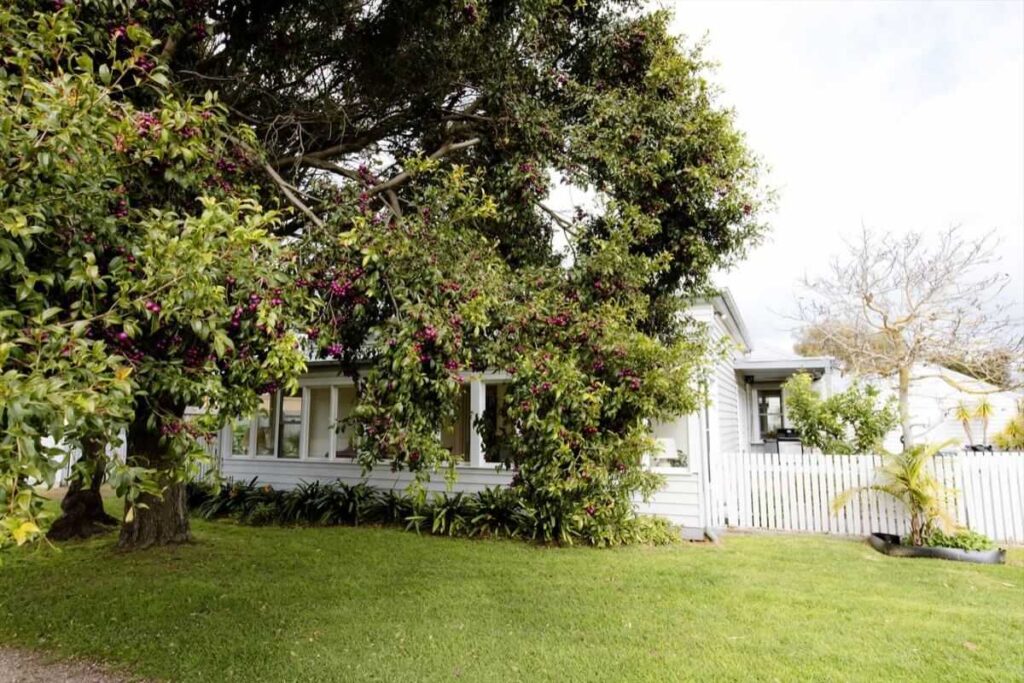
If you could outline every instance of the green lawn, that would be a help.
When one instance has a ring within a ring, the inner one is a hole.
[[[181,680],[339,681],[362,680],[546,680],[815,679],[1024,680],[1024,553],[1016,551],[1007,567],[886,558],[859,542],[815,537],[730,535],[719,548],[709,545],[608,550],[540,548],[520,543],[452,540],[376,528],[283,529],[241,527],[228,522],[194,523],[195,545],[130,555],[114,552],[111,538],[66,546],[62,551],[8,552],[0,569],[0,642],[104,661],[144,676]]]

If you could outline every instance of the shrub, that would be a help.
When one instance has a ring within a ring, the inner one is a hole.
[[[797,373],[784,383],[788,416],[799,431],[802,443],[830,454],[842,454],[863,453],[879,450],[886,434],[897,425],[898,420],[893,401],[882,402],[878,390],[872,386],[865,386],[855,383],[845,391],[823,400],[812,387],[812,377],[806,373]]]
[[[350,521],[356,525],[365,520],[374,508],[376,499],[380,496],[378,491],[364,482],[361,482],[349,488],[349,502],[348,511],[351,516]]]
[[[469,535],[471,531],[470,520],[474,517],[475,507],[471,498],[462,492],[452,494],[444,493],[435,495],[433,499],[416,514],[410,517],[410,526],[418,531],[425,523],[433,534],[454,536],[464,534]]]
[[[310,523],[325,525],[334,525],[350,523],[354,523],[358,516],[357,504],[354,500],[352,493],[352,487],[340,481],[336,481],[323,487],[312,504],[312,513],[309,519]]]
[[[499,537],[504,536],[511,538],[518,536],[523,528],[530,526],[533,521],[513,489],[499,487],[491,487],[474,495],[475,514],[470,521],[470,535]]]
[[[932,458],[951,442],[937,445],[917,445],[901,453],[884,455],[882,464],[877,470],[877,483],[851,488],[840,493],[831,503],[834,514],[842,508],[860,491],[874,491],[888,495],[903,504],[910,514],[911,530],[910,542],[917,547],[923,545],[925,533],[940,526],[951,528],[954,520],[944,506],[945,493],[941,484],[928,467]]]
[[[235,514],[240,510],[242,502],[248,497],[248,492],[256,487],[257,478],[255,477],[248,482],[233,482],[221,487],[218,491],[199,505],[197,511],[199,515],[205,519],[211,519]]]
[[[995,546],[994,542],[983,534],[966,528],[961,528],[950,534],[945,533],[939,529],[934,529],[925,534],[923,539],[925,546],[950,548],[966,550],[992,550]]]
[[[253,503],[253,507],[247,509],[245,513],[244,520],[248,525],[259,526],[270,525],[279,522],[280,510],[280,503],[279,499],[270,498]]]
[[[401,491],[380,491],[364,483],[351,485],[338,481],[329,484],[302,482],[290,491],[276,491],[269,485],[260,485],[255,477],[247,482],[234,482],[219,488],[206,484],[189,484],[189,507],[206,519],[234,516],[242,523],[253,525],[283,524],[344,525],[374,522],[386,525],[405,525],[406,529],[420,531],[425,528],[432,534],[454,536],[525,538],[542,542],[565,542],[563,534],[570,534],[570,540],[583,538],[592,545],[607,546],[637,543],[661,545],[679,540],[676,528],[665,519],[636,515],[630,511],[612,520],[607,510],[601,519],[594,519],[587,513],[561,528],[551,526],[552,521],[567,515],[539,517],[521,498],[515,488],[493,487],[474,494],[460,493],[438,493],[420,506],[413,497]]]
[[[1018,402],[1017,413],[1011,421],[1007,423],[1003,430],[993,437],[993,443],[999,450],[1006,451],[1024,451],[1024,401]]]
[[[236,497],[236,506],[238,518],[241,522],[250,524],[259,525],[271,524],[279,521],[284,493],[275,490],[269,483],[261,486],[252,485],[238,489]]]
[[[404,524],[408,522],[410,517],[414,516],[416,512],[415,502],[410,496],[399,491],[389,490],[378,494],[370,503],[366,512],[367,521],[378,522],[384,524]]]
[[[655,545],[669,545],[680,541],[681,537],[677,528],[664,518],[643,515],[635,517],[633,521],[626,526],[627,531],[620,542],[624,544],[633,543]]]
[[[204,481],[189,481],[186,486],[186,504],[190,510],[196,510],[218,495],[220,489]]]
[[[285,493],[282,502],[279,521],[283,523],[313,523],[321,513],[318,508],[318,502],[324,494],[327,486],[315,481],[311,483],[302,482],[292,490]]]

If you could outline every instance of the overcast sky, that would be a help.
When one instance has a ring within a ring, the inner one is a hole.
[[[1024,316],[1024,2],[803,2],[678,0],[659,4],[674,9],[676,32],[696,40],[707,34],[709,56],[720,63],[714,80],[724,89],[723,101],[736,109],[738,122],[750,145],[771,169],[767,181],[780,193],[776,211],[768,217],[773,229],[768,241],[719,282],[731,288],[747,324],[758,355],[792,354],[791,322],[782,318],[792,311],[795,285],[804,272],[816,273],[843,248],[842,237],[856,234],[862,225],[884,232],[936,231],[957,223],[973,235],[995,229],[1002,240],[1003,267],[1013,278],[1008,294]]]

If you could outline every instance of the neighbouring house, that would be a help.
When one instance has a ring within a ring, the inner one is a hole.
[[[752,358],[752,344],[734,298],[725,290],[719,296],[691,307],[690,315],[706,324],[714,340],[726,339],[733,351],[715,363],[708,388],[711,400],[704,409],[671,422],[651,426],[660,446],[648,465],[666,478],[666,486],[649,503],[638,502],[639,511],[663,516],[682,526],[688,535],[701,537],[710,517],[708,510],[712,458],[721,453],[781,451],[800,448],[798,436],[787,421],[783,383],[796,372],[810,373],[819,392],[826,396],[849,385],[834,359],[822,357]],[[357,398],[352,379],[341,374],[335,361],[312,361],[293,395],[267,395],[258,414],[225,427],[216,446],[222,476],[238,480],[258,479],[277,488],[289,488],[302,481],[364,481],[380,489],[403,488],[411,482],[411,474],[381,467],[364,474],[356,461],[351,428],[335,429],[335,425],[352,412]],[[456,423],[438,431],[443,443],[460,459],[455,490],[472,491],[508,484],[513,474],[502,467],[499,457],[489,455],[474,425],[481,416],[497,414],[509,376],[499,372],[466,373],[464,395]],[[948,383],[923,379],[913,392],[915,406],[928,426],[928,440],[963,431],[950,412],[957,399]],[[1016,397],[1008,393],[993,399],[997,412],[990,420],[990,434],[994,434],[1015,411]],[[441,492],[448,486],[443,476],[437,475],[427,488]]]

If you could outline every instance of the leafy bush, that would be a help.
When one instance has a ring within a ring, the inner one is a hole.
[[[257,478],[255,477],[248,482],[234,482],[222,487],[216,492],[195,508],[199,515],[205,519],[212,519],[236,514],[241,508],[242,501],[248,497],[248,492],[256,487]]]
[[[551,526],[552,520],[567,516],[540,516],[520,498],[517,490],[507,487],[493,487],[474,494],[461,492],[436,494],[420,506],[413,497],[400,491],[380,491],[364,483],[351,485],[338,481],[328,484],[303,482],[288,491],[277,491],[268,485],[260,485],[254,477],[247,482],[234,482],[216,489],[208,484],[189,484],[189,506],[204,518],[234,517],[244,524],[259,525],[275,524],[352,525],[369,522],[387,525],[403,525],[407,529],[451,536],[524,538],[541,542],[564,542],[584,538],[592,545],[605,546],[639,543],[660,545],[673,542],[679,538],[674,526],[662,519],[636,515],[631,511],[616,519],[596,519],[586,512],[561,528]]]
[[[1006,451],[1024,451],[1024,401],[1020,401],[1018,405],[1017,413],[1011,421],[1007,423],[1003,430],[993,437],[993,443],[999,450]]]
[[[410,517],[414,516],[416,511],[415,502],[410,496],[399,491],[391,490],[379,493],[368,507],[366,514],[366,520],[383,524],[406,524]]]
[[[812,389],[812,377],[806,373],[796,373],[784,385],[788,417],[796,427],[804,444],[830,454],[866,453],[879,450],[886,434],[896,426],[898,418],[892,401],[881,403],[878,390],[874,387],[855,384],[845,391],[823,399]]]
[[[306,521],[314,524],[333,525],[352,523],[357,519],[358,515],[351,491],[352,487],[339,480],[323,487],[312,504],[312,514]]]
[[[530,526],[533,521],[529,513],[522,505],[514,490],[500,487],[491,487],[474,495],[475,514],[470,521],[471,535],[480,536],[508,537],[513,538],[519,535],[522,529]]]
[[[237,514],[240,521],[244,523],[256,525],[266,525],[280,521],[280,514],[284,493],[276,490],[269,483],[261,486],[255,486],[240,488],[236,496]]]
[[[459,535],[472,535],[470,523],[474,516],[475,508],[473,500],[463,492],[451,494],[445,493],[435,495],[430,502],[410,518],[410,526],[418,530],[425,524],[433,534],[454,536]]]
[[[309,522],[317,518],[321,513],[319,506],[319,502],[326,493],[327,486],[317,481],[311,483],[303,482],[284,494],[279,515],[279,521],[283,523],[300,523]]]
[[[621,542],[655,545],[667,545],[675,543],[681,540],[678,528],[663,518],[643,515],[635,517],[628,527],[628,538],[623,538]]]
[[[929,462],[950,442],[936,445],[917,445],[901,453],[884,455],[882,465],[876,470],[878,483],[851,488],[840,493],[831,503],[834,514],[842,508],[860,491],[873,491],[886,494],[903,504],[910,514],[911,532],[910,538],[912,546],[923,546],[925,534],[938,527],[953,528],[954,520],[944,506],[945,493],[941,484],[928,467]]]
[[[198,481],[189,481],[186,486],[186,502],[189,509],[194,510],[199,508],[215,497],[219,491],[217,488],[206,482]]]
[[[933,529],[923,536],[924,546],[950,548],[966,550],[992,550],[995,546],[993,541],[983,534],[966,528],[961,528],[950,534],[945,533],[939,529]]]

